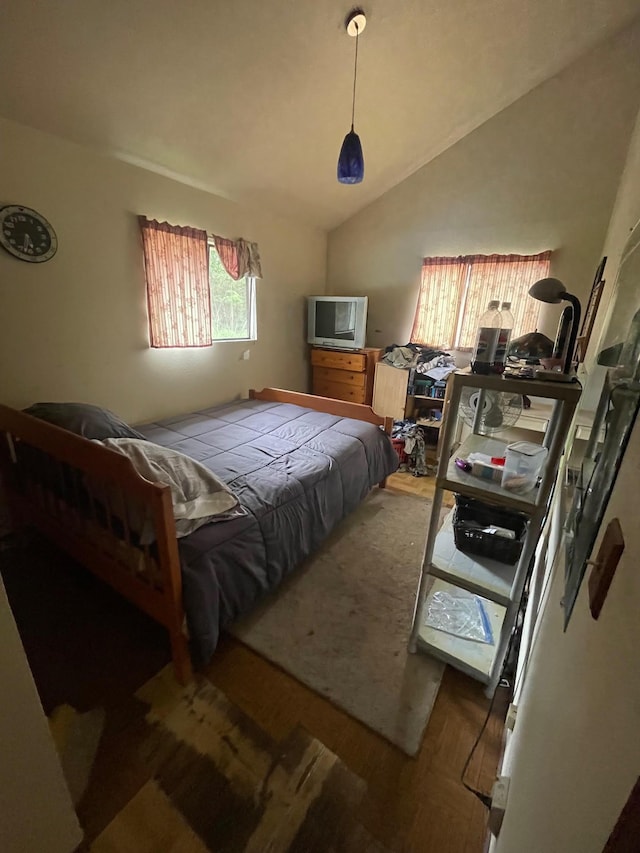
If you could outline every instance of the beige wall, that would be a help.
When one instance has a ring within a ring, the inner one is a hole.
[[[640,26],[603,45],[513,104],[331,233],[328,254],[328,292],[366,294],[370,297],[368,344],[376,346],[408,341],[416,302],[423,256],[502,252],[532,253],[547,249],[554,250],[552,273],[564,280],[568,288],[579,295],[588,293],[598,261],[639,100],[640,86]],[[540,327],[554,338],[557,313],[554,305]]]
[[[640,645],[640,530],[635,499],[640,475],[640,422],[636,422],[594,550],[596,554],[604,530],[612,518],[620,518],[626,547],[598,622],[593,620],[588,609],[587,583],[583,582],[567,632],[563,634],[561,600],[565,575],[562,563],[557,566],[531,659],[513,735],[508,745],[502,774],[512,777],[503,828],[493,850],[499,853],[600,853],[640,772],[640,682],[638,657]],[[640,217],[640,114],[605,246],[611,260],[608,277],[613,284],[618,261],[631,227]],[[633,264],[638,279],[624,284],[640,305],[640,264],[635,252]]]
[[[186,411],[246,393],[249,387],[277,386],[307,391],[305,328],[305,295],[325,290],[326,236],[323,232],[240,205],[11,122],[0,120],[0,204],[16,203],[35,208],[48,218],[58,234],[59,248],[53,260],[40,265],[24,263],[0,251],[0,308],[3,316],[0,343],[0,401],[18,407],[40,400],[81,400],[110,407],[132,422]],[[153,350],[148,347],[143,273],[136,214],[202,228],[229,237],[241,236],[259,242],[265,278],[258,283],[258,343],[222,343],[200,350]],[[240,359],[246,348],[252,352],[248,362]]]

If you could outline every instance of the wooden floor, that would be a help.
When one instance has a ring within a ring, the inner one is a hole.
[[[207,672],[210,680],[276,739],[284,738],[299,724],[322,742],[367,783],[367,792],[356,818],[385,848],[404,853],[482,853],[487,836],[486,809],[461,783],[460,776],[463,765],[483,722],[489,704],[479,683],[448,667],[417,759],[409,758],[388,742],[236,641],[225,638]],[[493,783],[499,758],[503,723],[507,703],[499,691],[490,723],[470,767],[467,782],[488,793]],[[388,479],[388,488],[432,499],[436,479],[399,472]]]
[[[389,743],[237,642],[225,640],[206,674],[216,686],[275,739],[283,739],[299,724],[323,743],[367,784],[367,792],[355,818],[388,850],[416,853],[482,853],[486,836],[486,809],[461,784],[460,773],[485,716],[487,704],[480,685],[452,669],[447,670],[417,759],[410,759]],[[468,773],[468,783],[487,792],[491,790],[498,761],[505,707],[495,713]]]
[[[418,756],[413,759],[306,687],[235,640],[225,636],[205,674],[222,693],[275,741],[284,741],[300,727],[323,744],[366,784],[366,791],[353,817],[384,849],[401,853],[483,853],[487,836],[485,807],[461,785],[460,775],[467,756],[480,729],[489,704],[479,683],[448,667]],[[34,560],[24,558],[4,578],[46,712],[64,700],[81,711],[100,705],[107,709],[107,732],[118,748],[102,750],[98,764],[103,784],[92,784],[78,812],[89,837],[94,839],[144,784],[138,756],[128,749],[125,723],[127,702],[137,687],[155,674],[169,656],[164,632],[92,578],[76,570],[67,572],[59,603],[46,585],[55,568],[45,567],[27,590],[24,584],[24,568],[33,569]],[[467,782],[486,792],[490,791],[499,757],[506,700],[499,691],[494,713],[469,770]],[[397,474],[389,479],[389,488],[432,496],[434,478]],[[78,615],[78,601],[82,600],[82,614]]]
[[[432,500],[434,495],[436,481],[434,476],[427,476],[415,477],[410,473],[400,472],[390,476],[387,480],[387,487],[396,491],[417,495]],[[443,506],[454,506],[453,494],[449,492],[444,492]]]

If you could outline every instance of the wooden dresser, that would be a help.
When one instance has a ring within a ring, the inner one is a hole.
[[[375,366],[384,350],[375,348],[367,348],[351,351],[342,351],[312,346],[311,359],[313,374],[312,393],[321,396],[369,405],[372,403]]]

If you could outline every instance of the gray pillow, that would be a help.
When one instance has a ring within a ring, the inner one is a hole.
[[[26,413],[89,439],[130,438],[145,440],[144,436],[132,428],[111,411],[95,405],[79,403],[48,403],[37,403],[24,410]]]

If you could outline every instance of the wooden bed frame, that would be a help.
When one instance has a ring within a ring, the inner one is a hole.
[[[147,481],[138,474],[128,458],[115,451],[20,411],[0,405],[0,470],[14,527],[33,526],[140,609],[165,627],[169,632],[175,676],[182,685],[191,681],[192,670],[187,638],[184,632],[181,571],[171,497],[169,487]],[[268,388],[248,393],[251,399],[288,403],[331,414],[365,421],[382,427],[390,434],[392,419],[378,416],[368,406],[284,390]],[[145,519],[154,528],[155,542],[153,546],[139,544],[131,522],[132,517]]]

